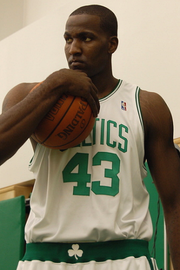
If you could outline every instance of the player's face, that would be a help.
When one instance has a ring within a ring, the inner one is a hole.
[[[65,52],[68,63],[70,69],[74,69],[80,70],[86,73],[89,77],[93,77],[99,73],[101,73],[106,69],[109,64],[110,60],[110,54],[108,53],[109,41],[108,35],[100,28],[100,17],[93,15],[81,14],[83,15],[76,15],[70,16],[66,24],[65,32],[64,37],[66,42],[65,47]]]

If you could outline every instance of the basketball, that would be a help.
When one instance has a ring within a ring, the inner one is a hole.
[[[72,96],[64,94],[52,108],[42,120],[36,129],[32,136],[35,141],[45,146],[53,149],[57,149],[64,150],[79,145],[89,134],[93,128],[95,121],[95,117],[93,117],[92,111],[89,105],[85,99],[81,97]],[[35,89],[33,88],[31,91]]]

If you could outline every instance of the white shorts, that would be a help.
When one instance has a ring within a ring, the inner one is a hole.
[[[133,270],[156,270],[158,269],[154,260],[151,259],[149,254],[148,247],[148,242],[141,240],[123,240],[121,241],[114,241],[95,243],[83,243],[73,244],[67,243],[63,244],[51,243],[35,243],[27,244],[26,254],[23,259],[19,262],[17,270]]]
[[[131,257],[121,260],[117,260],[113,261],[109,260],[105,262],[95,262],[93,261],[86,263],[69,264],[65,263],[54,263],[49,261],[43,262],[38,261],[34,261],[28,262],[30,261],[23,261],[25,262],[20,261],[17,270],[151,270],[149,263],[145,257],[135,258]],[[154,268],[154,270],[158,269],[154,262],[153,264]]]

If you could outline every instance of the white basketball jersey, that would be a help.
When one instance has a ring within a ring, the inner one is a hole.
[[[50,149],[38,144],[33,158],[30,164],[30,170],[34,173],[36,181],[31,199],[31,212],[26,227],[26,242],[65,242],[104,241],[122,239],[141,239],[150,240],[152,233],[152,225],[148,209],[149,201],[149,197],[143,182],[146,172],[144,165],[144,136],[143,125],[139,103],[139,88],[120,80],[116,88],[107,96],[100,100],[100,112],[96,120],[93,131],[79,146],[63,151]]]

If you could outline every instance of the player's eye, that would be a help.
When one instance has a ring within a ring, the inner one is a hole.
[[[72,43],[73,39],[71,38],[67,38],[66,41],[68,44],[71,43]]]
[[[72,43],[73,39],[70,37],[65,37],[66,44],[67,43],[69,44]]]
[[[86,42],[90,42],[92,39],[93,38],[87,37],[85,39]]]

